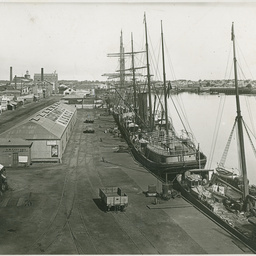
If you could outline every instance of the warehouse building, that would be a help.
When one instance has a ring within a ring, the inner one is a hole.
[[[33,143],[32,142],[21,139],[10,139],[0,138],[0,160],[1,164],[7,167],[27,166],[31,164],[31,147]]]
[[[12,128],[1,134],[0,133],[0,138],[10,139],[10,137],[13,142],[17,139],[22,139],[28,142],[32,143],[31,150],[31,162],[61,162],[62,156],[64,152],[74,126],[76,121],[77,111],[75,106],[64,104],[60,102],[54,104],[45,108],[29,118],[20,123],[16,126]]]

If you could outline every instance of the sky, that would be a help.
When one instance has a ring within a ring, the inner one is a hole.
[[[93,2],[85,1],[70,2],[66,1],[44,2],[10,2],[0,1],[0,63],[0,80],[9,80],[9,70],[12,65],[13,75],[22,76],[28,70],[32,77],[34,73],[39,73],[42,67],[45,73],[57,72],[60,80],[107,80],[102,74],[111,73],[118,69],[118,58],[108,58],[107,53],[118,53],[120,45],[120,34],[122,29],[125,51],[131,51],[131,33],[133,33],[134,47],[135,51],[145,50],[145,36],[143,19],[144,13],[146,13],[150,50],[152,73],[157,78],[153,70],[154,64],[161,69],[161,59],[159,54],[161,35],[161,19],[163,24],[166,59],[166,75],[168,80],[181,79],[193,80],[216,79],[227,79],[232,78],[231,68],[232,54],[231,29],[232,22],[234,21],[240,79],[256,79],[256,2],[221,2],[217,1],[205,2],[185,2],[171,1],[161,2],[147,1],[149,2],[134,1]],[[145,55],[136,57],[138,65],[142,65]],[[129,59],[125,67],[129,68]]]

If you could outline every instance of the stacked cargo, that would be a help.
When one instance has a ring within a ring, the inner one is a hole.
[[[196,186],[202,185],[202,177],[200,175],[196,174],[191,174],[187,176],[186,175],[186,180],[188,187],[192,188],[194,187],[198,187]]]

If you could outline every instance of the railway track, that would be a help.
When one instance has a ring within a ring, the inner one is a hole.
[[[37,102],[29,103],[23,107],[18,108],[14,111],[7,111],[3,112],[0,116],[0,133],[2,133],[15,125],[20,122],[39,111],[44,108],[58,101],[59,101],[59,97],[53,97],[49,98],[40,100],[42,101]]]
[[[140,254],[160,254],[160,253],[151,242],[143,232],[138,228],[133,225],[128,216],[125,212],[119,213],[113,213],[112,211],[112,215],[115,219],[118,224],[121,228],[127,235],[136,247],[138,250]]]
[[[181,214],[159,210],[148,210],[146,205],[149,200],[141,196],[142,190],[151,182],[155,182],[155,177],[147,175],[147,171],[133,161],[128,154],[113,154],[111,148],[107,151],[100,146],[105,143],[109,145],[119,143],[117,139],[101,130],[99,125],[105,122],[100,120],[94,123],[95,134],[84,134],[83,130],[86,124],[83,123],[86,111],[79,110],[77,122],[69,141],[63,159],[63,163],[48,167],[44,167],[37,171],[34,166],[35,173],[29,173],[28,178],[38,182],[27,189],[35,194],[33,206],[25,209],[4,208],[8,224],[3,227],[2,243],[15,242],[15,247],[6,248],[5,252],[13,254],[22,250],[27,254],[88,254],[92,255],[101,254],[166,254],[173,253],[177,254],[198,253],[212,253],[221,251],[231,253],[240,252],[225,235],[218,234],[218,239],[221,249],[213,247],[210,242],[197,240],[197,235],[192,232],[186,233],[187,229],[191,231],[190,227],[179,226],[176,221]],[[129,197],[130,202],[126,212],[104,212],[99,201],[98,187],[117,185],[125,189]],[[7,229],[15,227],[17,231],[12,233],[13,241],[8,241],[9,234]],[[216,226],[204,221],[210,227],[208,236],[215,233]],[[16,220],[15,217],[21,210],[24,216],[20,214]],[[107,162],[101,161],[103,155]],[[38,191],[36,185],[41,182]],[[230,249],[224,249],[228,243]],[[44,195],[45,189],[50,189]],[[49,198],[49,205],[45,204]],[[27,184],[25,179],[22,184]],[[28,234],[32,229],[33,233]],[[202,223],[200,218],[199,225]],[[16,237],[19,243],[16,243]]]
[[[72,149],[70,153],[72,152],[72,157],[66,158],[70,160],[66,164],[64,163],[61,167],[65,167],[66,171],[65,177],[64,181],[61,195],[58,206],[56,210],[45,229],[37,238],[32,245],[30,251],[32,253],[39,251],[46,253],[50,252],[50,248],[58,239],[65,231],[65,228],[68,227],[69,232],[74,245],[76,249],[76,253],[78,253],[77,241],[75,237],[69,222],[74,207],[76,195],[77,187],[76,189],[77,177],[77,166],[79,155],[79,151],[80,149],[79,144],[81,140],[82,136],[82,132],[73,132],[73,133],[70,139],[76,141],[75,145]],[[81,125],[79,123],[79,127],[75,129],[80,129]],[[81,254],[84,254],[83,250]]]

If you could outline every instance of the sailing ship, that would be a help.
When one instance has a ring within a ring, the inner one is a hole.
[[[230,136],[222,158],[221,163],[215,170],[199,169],[190,170],[177,177],[177,187],[181,192],[183,197],[189,201],[219,225],[239,240],[241,241],[255,253],[256,251],[256,198],[249,190],[249,183],[247,177],[245,151],[243,130],[244,122],[241,113],[238,88],[237,69],[235,46],[234,24],[232,23],[233,58],[234,60],[234,73],[236,93],[236,106],[237,114],[231,134],[236,126],[238,131],[238,144],[241,176],[235,175],[232,170],[227,169],[224,164],[227,151],[231,138]]]
[[[182,137],[177,134],[173,125],[168,115],[167,97],[168,91],[165,70],[163,27],[161,22],[162,61],[163,63],[163,80],[164,102],[160,115],[156,115],[155,107],[156,103],[154,105],[154,112],[152,107],[151,90],[151,77],[149,59],[149,51],[147,35],[147,29],[146,16],[144,16],[145,31],[146,47],[146,51],[138,52],[134,52],[133,47],[133,38],[131,46],[132,50],[130,53],[125,53],[122,40],[122,33],[120,41],[120,52],[119,56],[120,62],[120,86],[115,89],[118,97],[117,103],[112,106],[112,112],[121,134],[126,141],[130,149],[132,154],[136,160],[149,170],[159,176],[166,181],[175,179],[176,175],[192,168],[204,168],[206,161],[206,157],[196,145],[189,132],[185,131],[185,136]],[[134,54],[146,52],[147,86],[147,91],[138,91],[135,75],[135,71],[143,67],[136,68],[134,65]],[[125,84],[125,71],[131,71],[132,80],[133,98],[132,103],[128,101],[127,93],[128,89]],[[124,56],[127,54],[131,55],[132,59],[132,69],[125,69],[124,62]],[[123,101],[123,107],[121,103]],[[156,102],[156,94],[155,101]]]

